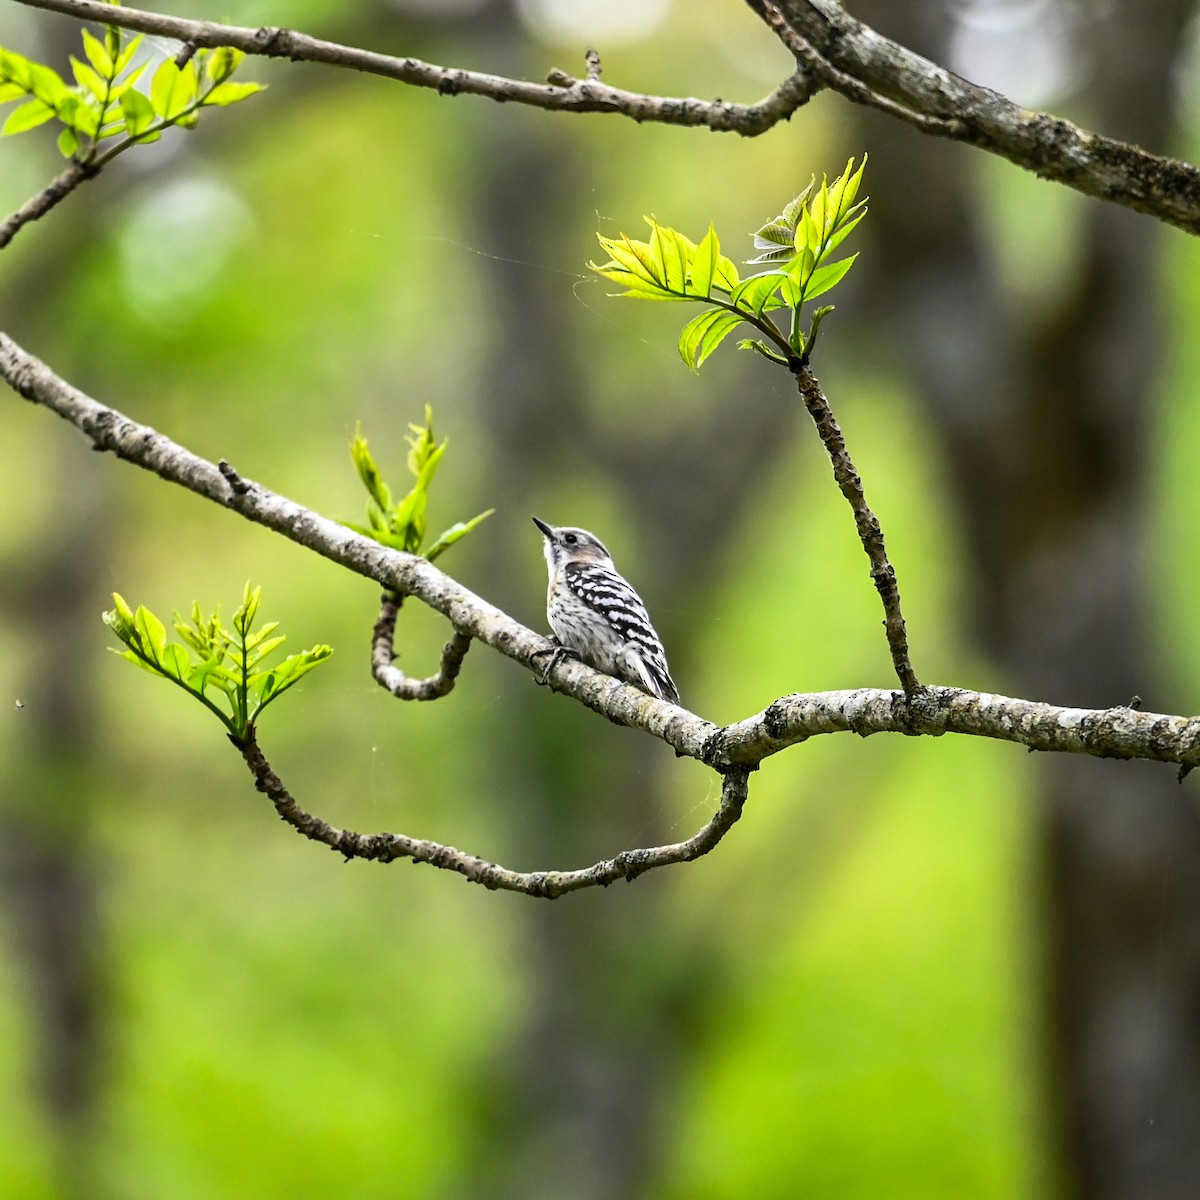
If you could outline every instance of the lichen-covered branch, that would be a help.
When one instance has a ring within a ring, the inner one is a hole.
[[[841,430],[821,389],[807,362],[801,362],[794,371],[803,401],[831,460],[835,480],[853,511],[859,537],[871,565],[871,576],[882,601],[885,615],[885,632],[895,671],[906,694],[912,696],[920,685],[910,660],[906,632],[895,571],[887,557],[883,533],[878,520],[867,503],[861,479],[849,455]]]
[[[1169,762],[1190,768],[1200,766],[1200,718],[1155,714],[1121,706],[1098,710],[1082,710],[954,688],[921,685],[913,694],[875,689],[785,696],[745,721],[722,727],[567,658],[549,668],[549,683],[612,721],[642,731],[719,770],[753,766],[785,748],[817,735],[839,732],[933,735],[956,733],[1018,743],[1030,749]],[[96,446],[225,507],[390,590],[414,597],[448,618],[454,628],[540,674],[553,644],[459,584],[425,559],[387,548],[222,466],[202,459],[153,429],[137,423],[72,387],[0,332],[0,374],[18,394],[53,411],[77,427]]]
[[[382,598],[380,612],[373,629],[371,663],[372,676],[380,685],[398,699],[425,701],[441,698],[452,691],[472,639],[457,629],[443,647],[438,673],[421,679],[413,679],[395,664],[396,655],[394,646],[395,628],[404,597],[391,592],[385,592]]]
[[[786,119],[810,98],[815,90],[806,73],[796,72],[760,102],[748,105],[634,93],[607,85],[590,75],[580,81],[559,70],[551,73],[551,83],[541,84],[456,68],[441,67],[412,57],[397,57],[327,41],[281,27],[248,28],[188,19],[90,0],[20,0],[28,5],[86,20],[117,25],[152,35],[176,39],[194,48],[230,46],[249,54],[325,64],[383,76],[409,85],[436,90],[441,95],[471,94],[555,111],[616,113],[640,122],[706,127],[714,131],[756,136]]]
[[[798,69],[760,102],[748,105],[636,93],[603,84],[589,64],[582,80],[555,69],[546,85],[340,45],[281,27],[248,28],[187,19],[89,0],[20,0],[27,5],[175,39],[191,47],[231,46],[250,54],[314,62],[376,74],[445,95],[469,94],[556,111],[613,113],[638,121],[698,127],[756,137],[785,120],[823,88],[836,91],[852,102],[870,105],[928,133],[972,144],[1082,193],[1133,209],[1194,234],[1200,232],[1200,171],[1194,166],[1085,129],[1049,113],[1023,108],[999,93],[966,80],[881,35],[846,12],[836,0],[745,0],[795,56]]]
[[[1086,195],[1127,207],[1194,234],[1200,233],[1200,171],[1194,166],[1082,128],[1051,114],[1024,108],[997,92],[964,79],[883,36],[851,15],[836,0],[746,0],[815,80],[853,102],[873,106],[924,131],[974,145]]]
[[[402,858],[456,872],[487,889],[512,891],[550,899],[585,888],[608,885],[620,879],[630,881],[650,870],[697,859],[712,850],[741,816],[748,791],[748,768],[730,768],[723,776],[721,802],[715,814],[691,837],[679,843],[623,851],[588,868],[564,871],[519,872],[447,845],[388,832],[365,834],[337,828],[301,808],[265,758],[251,730],[246,742],[237,745],[255,779],[257,788],[269,798],[282,819],[306,837],[328,846],[345,857],[387,862]]]
[[[1014,742],[1034,751],[1071,753],[1118,759],[1140,759],[1178,764],[1190,770],[1200,764],[1200,716],[1187,717],[1147,712],[1124,705],[1103,709],[1079,709],[956,688],[926,685],[911,699],[899,692],[871,688],[784,696],[753,717],[720,729],[701,757],[715,767],[760,763],[766,757],[814,736],[850,731],[864,737],[885,731],[915,736],[939,736],[950,733]]]

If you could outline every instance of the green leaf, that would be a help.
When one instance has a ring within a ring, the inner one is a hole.
[[[0,47],[0,80],[13,82],[21,87],[24,94],[32,92],[31,72],[32,62],[16,52]]]
[[[168,643],[163,649],[161,660],[163,673],[181,682],[187,682],[192,672],[192,663],[185,648],[177,643]]]
[[[742,315],[723,308],[713,308],[705,311],[688,323],[680,334],[679,353],[690,370],[697,373],[705,360],[734,329],[744,321]]]
[[[28,94],[26,89],[19,84],[8,82],[10,83],[0,83],[0,103],[2,103],[22,97]]]
[[[118,52],[113,51],[115,66],[115,74],[120,75],[129,65],[140,46],[144,35],[138,34]],[[119,48],[121,33],[117,27],[109,26],[109,33],[114,37]]]
[[[134,614],[134,634],[142,650],[155,662],[160,661],[166,642],[166,630],[161,621],[150,610],[140,605]]]
[[[346,527],[363,536],[368,537],[388,547],[399,550],[405,550],[404,538],[383,527],[367,527],[348,522],[340,522]]]
[[[752,339],[743,339],[737,343],[738,348],[756,351],[772,361],[786,366],[788,360],[782,355],[773,350],[760,340]]]
[[[198,694],[202,694],[209,683],[214,671],[219,667],[223,657],[218,653],[193,667],[186,681],[188,688]],[[221,686],[222,680],[213,680],[217,686]]]
[[[431,563],[452,545],[463,538],[487,518],[494,513],[495,509],[489,509],[465,522],[460,522],[455,524],[441,534],[430,547],[425,556]]]
[[[684,295],[675,295],[658,285],[622,268],[601,266],[589,261],[588,267],[596,273],[615,282],[626,290],[611,294],[626,297],[664,301],[690,301],[692,297]]]
[[[204,65],[207,78],[214,84],[221,84],[233,74],[245,58],[245,53],[233,47],[221,46],[212,51],[207,57]]]
[[[70,60],[73,73],[78,84],[89,92],[98,100],[103,101],[107,98],[108,84],[93,68],[82,63],[72,56]]]
[[[662,274],[661,281],[666,289],[673,294],[685,294],[690,260],[688,249],[690,243],[675,230],[662,226],[653,218],[648,218],[652,231],[650,242],[651,252],[656,262],[661,263]]]
[[[69,128],[64,128],[58,136],[57,143],[60,153],[65,157],[69,158],[75,154],[79,147],[79,138],[75,131]]]
[[[835,210],[835,228],[837,228],[854,206],[868,156],[864,154],[862,162],[856,171],[854,171],[854,158],[850,158],[842,174],[830,189],[830,198]]]
[[[754,265],[790,260],[795,252],[795,231],[810,194],[815,185],[815,177],[805,189],[794,197],[785,207],[781,213],[761,228],[754,236],[754,247],[763,252],[748,263]]]
[[[827,264],[816,269],[812,274],[805,292],[805,300],[811,300],[832,289],[845,276],[858,256],[857,253],[846,258]]]
[[[68,87],[59,75],[49,67],[35,62],[29,62],[30,90],[34,96],[56,111],[70,93]]]
[[[817,236],[814,246],[819,246],[830,229],[832,223],[827,184],[823,181],[822,185],[814,197],[809,208],[809,215]]]
[[[242,603],[233,615],[232,621],[235,631],[244,638],[253,622],[261,602],[261,586],[252,587],[248,580],[244,586]]]
[[[122,641],[128,642],[133,633],[134,625],[134,615],[128,604],[120,594],[113,592],[114,609],[102,614],[102,618]]]
[[[698,247],[692,262],[688,290],[693,294],[706,299],[710,297],[714,280],[721,257],[719,243],[714,225],[710,222],[708,230]]]
[[[110,24],[105,27],[105,49],[110,58],[116,65],[116,73],[120,73],[121,65],[120,61],[123,32],[119,27]],[[138,35],[139,40],[141,35]]]
[[[173,121],[188,109],[197,98],[197,82],[195,68],[191,62],[182,68],[178,67],[173,59],[167,59],[157,68],[151,82],[150,101],[155,113],[165,121]]]
[[[806,206],[801,211],[800,218],[796,228],[794,243],[796,252],[801,254],[807,251],[815,256],[820,247],[823,233],[814,220],[810,209]]]
[[[138,137],[156,122],[154,108],[144,94],[135,90],[131,90],[121,95],[120,102],[127,130],[131,136]]]
[[[786,272],[777,270],[765,272],[749,277],[741,282],[730,294],[730,302],[758,316],[765,310],[782,306],[782,301],[772,302],[772,298],[787,278]]]
[[[111,652],[148,672],[162,678],[162,673],[156,665],[150,662],[144,657],[133,650],[120,651],[110,647]]]
[[[623,234],[619,240],[598,236],[601,245],[611,256],[611,262],[599,265],[589,262],[589,267],[598,273],[620,283],[634,293],[658,294],[665,298],[681,298],[666,287],[666,269],[661,256],[661,243],[639,242]],[[653,229],[655,225],[653,218],[646,217]]]
[[[367,439],[362,436],[360,427],[356,426],[356,432],[351,444],[351,455],[357,472],[369,494],[382,511],[391,509],[392,501],[390,490],[384,481],[370,452]]]
[[[208,92],[203,101],[204,106],[227,106],[243,100],[254,94],[266,90],[266,85],[252,82],[225,82],[218,85]]]
[[[133,87],[143,74],[150,64],[143,63],[129,73],[119,82],[112,85],[110,96],[111,101],[119,101],[120,97]]]
[[[110,81],[116,75],[115,64],[106,47],[86,28],[81,31],[85,54],[99,76]]]
[[[77,94],[70,94],[64,98],[56,114],[61,121],[70,128],[77,130],[84,121],[94,127],[94,120],[91,113]]]
[[[54,110],[45,104],[42,100],[34,98],[19,106],[11,112],[0,131],[0,137],[11,136],[39,126],[54,117]]]
[[[302,677],[328,658],[333,652],[332,647],[321,644],[284,660],[275,671],[268,674],[260,688],[259,701],[250,719],[255,720],[265,707],[297,683]]]

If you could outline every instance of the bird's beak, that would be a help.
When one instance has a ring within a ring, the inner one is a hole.
[[[545,537],[551,537],[553,533],[553,527],[538,518],[535,515],[532,520]]]

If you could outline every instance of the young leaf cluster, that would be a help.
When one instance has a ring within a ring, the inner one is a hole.
[[[332,647],[321,644],[284,659],[270,668],[263,661],[285,642],[285,635],[272,636],[279,622],[267,622],[259,630],[251,631],[261,602],[261,588],[245,584],[242,602],[232,618],[232,631],[223,627],[218,610],[205,619],[197,602],[193,605],[190,622],[175,612],[173,625],[182,642],[169,641],[162,621],[142,605],[133,611],[120,594],[113,593],[114,609],[103,614],[103,619],[128,649],[113,652],[135,664],[180,686],[216,715],[235,739],[241,741],[266,707],[332,654]]]
[[[21,99],[25,101],[10,112],[0,131],[0,136],[12,136],[55,120],[62,126],[57,143],[64,156],[98,168],[131,145],[156,141],[168,127],[194,128],[202,108],[231,105],[263,89],[263,85],[229,81],[245,56],[234,48],[201,49],[181,67],[168,58],[143,82],[150,61],[140,54],[141,34],[126,42],[122,29],[109,25],[102,40],[85,29],[82,34],[85,61],[70,57],[74,85],[68,84],[54,69],[0,46],[0,103]]]
[[[426,406],[424,426],[410,423],[411,436],[406,439],[410,447],[406,465],[415,482],[409,492],[398,502],[393,500],[392,491],[382,477],[371,453],[367,441],[357,429],[351,446],[351,455],[360,478],[368,493],[368,526],[345,523],[348,527],[389,547],[421,555],[427,532],[427,514],[429,487],[448,446],[448,438],[438,444],[433,434],[431,406]],[[495,511],[490,509],[467,521],[454,524],[439,535],[423,554],[432,562],[452,545],[464,537]]]
[[[769,268],[742,279],[732,261],[721,254],[717,235],[712,225],[699,243],[647,216],[652,236],[643,243],[623,234],[617,238],[597,237],[609,257],[608,262],[587,264],[593,271],[625,288],[621,295],[653,300],[706,302],[712,305],[685,326],[679,338],[679,353],[694,372],[733,330],[745,322],[760,331],[767,339],[745,339],[738,346],[757,350],[773,360],[791,366],[812,353],[821,321],[834,309],[830,305],[813,309],[805,326],[803,307],[836,286],[850,269],[858,254],[833,260],[833,254],[866,214],[866,201],[856,201],[867,157],[856,169],[853,157],[833,184],[825,177],[818,188],[816,180],[755,234],[755,248],[762,252],[748,263]],[[786,325],[777,324],[771,313],[787,311]]]

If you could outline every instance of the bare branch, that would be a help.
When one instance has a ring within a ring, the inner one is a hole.
[[[616,723],[636,728],[721,771],[752,767],[780,750],[820,734],[851,731],[863,736],[879,732],[934,736],[952,732],[1018,743],[1030,749],[1169,762],[1190,768],[1200,766],[1200,719],[1145,712],[1125,706],[1100,710],[1075,709],[961,689],[922,685],[912,694],[874,689],[785,696],[745,721],[723,728],[568,658],[549,669],[551,685]],[[227,463],[223,469],[81,393],[0,332],[0,375],[23,397],[48,407],[79,428],[95,445],[213,501],[393,591],[411,595],[448,618],[457,631],[481,641],[538,674],[553,643],[512,619],[421,558],[388,548],[238,475]]]
[[[1147,152],[1134,145],[1093,133],[1047,113],[1025,109],[993,90],[972,83],[889,40],[848,14],[835,0],[746,0],[820,82],[856,103],[872,105],[929,133],[972,144],[1086,195],[1133,209],[1193,234],[1200,232],[1200,170],[1191,164]]]
[[[32,197],[20,208],[0,222],[0,249],[6,247],[23,226],[47,214],[82,182],[96,174],[98,169],[95,165],[87,165],[72,160],[50,184]]]
[[[861,479],[850,457],[840,428],[818,382],[805,360],[793,368],[802,398],[831,460],[835,480],[854,513],[858,535],[871,564],[871,576],[882,601],[885,614],[885,630],[894,668],[906,694],[910,696],[921,686],[910,661],[906,632],[895,571],[887,557],[883,533],[878,520],[866,501]]]
[[[456,629],[443,648],[438,673],[422,679],[412,679],[395,664],[394,634],[398,615],[404,597],[387,591],[382,597],[380,613],[373,630],[371,665],[372,676],[382,687],[398,699],[426,701],[443,697],[452,690],[471,642],[470,637]]]
[[[793,74],[759,103],[748,105],[640,94],[609,86],[592,77],[579,81],[561,72],[554,72],[552,84],[540,84],[427,63],[413,57],[396,57],[330,42],[281,27],[246,28],[180,18],[92,0],[20,0],[27,5],[94,22],[121,26],[153,35],[173,38],[196,47],[232,46],[248,54],[321,63],[383,76],[414,86],[432,89],[443,95],[472,94],[556,111],[617,113],[639,122],[706,127],[714,131],[756,136],[788,118],[814,94],[815,88],[805,73]]]
[[[1144,712],[1124,705],[1098,710],[1070,708],[963,689],[924,685],[911,700],[899,692],[870,689],[792,695],[779,699],[755,716],[722,729],[702,758],[718,768],[739,764],[758,764],[766,757],[816,735],[850,731],[864,737],[883,732],[932,736],[953,733],[1019,743],[1032,751],[1063,752],[1118,759],[1140,759],[1181,764],[1190,769],[1200,764],[1200,718]]]
[[[242,476],[227,462],[220,466],[198,456],[149,427],[137,423],[72,387],[4,334],[0,332],[0,374],[18,394],[53,411],[80,429],[96,446],[210,500],[390,590],[413,597],[445,616],[456,630],[485,643],[540,676],[555,643],[525,627],[420,557],[386,547]],[[661,738],[683,755],[696,757],[717,726],[573,659],[565,659],[548,670],[548,683],[613,721]]]
[[[346,857],[388,862],[403,858],[456,872],[487,889],[513,891],[550,899],[589,887],[606,886],[620,879],[630,881],[650,870],[696,859],[713,850],[741,815],[748,791],[748,767],[733,768],[723,775],[721,804],[710,820],[690,838],[682,842],[649,848],[623,851],[588,868],[569,871],[518,872],[446,845],[388,832],[362,834],[335,827],[303,810],[296,802],[263,755],[251,730],[248,740],[238,747],[255,778],[257,789],[269,797],[280,817],[309,839],[326,845]]]

